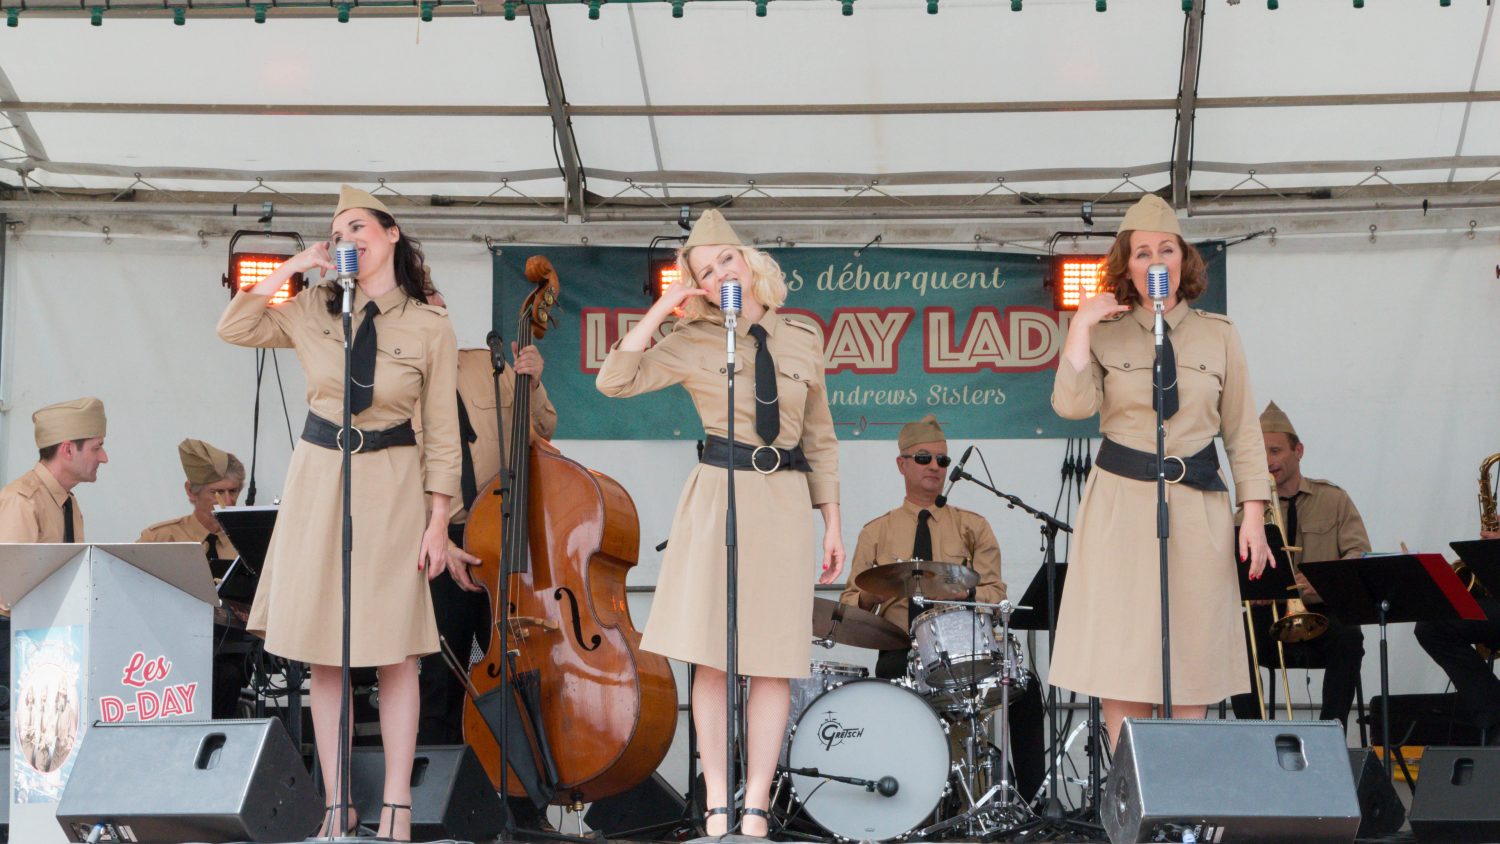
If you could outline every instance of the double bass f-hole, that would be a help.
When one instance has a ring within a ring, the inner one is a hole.
[[[576,596],[569,587],[560,587],[553,592],[553,599],[561,601],[562,597],[566,596],[570,605],[570,612],[575,641],[586,651],[596,650],[602,644],[602,637],[597,633],[590,637],[589,642],[585,645],[579,606]]]

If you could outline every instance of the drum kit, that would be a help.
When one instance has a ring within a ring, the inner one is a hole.
[[[883,650],[909,649],[906,674],[894,680],[872,679],[864,667],[829,661],[813,661],[808,679],[792,681],[792,703],[774,801],[789,833],[804,816],[834,838],[856,841],[927,838],[947,834],[979,839],[1033,818],[1027,801],[1015,789],[1009,763],[1007,708],[1034,680],[1025,665],[1020,643],[1010,630],[1010,615],[1018,606],[968,601],[979,578],[972,568],[951,563],[911,560],[872,568],[855,577],[855,586],[884,600],[908,598],[913,612],[910,635],[877,614],[824,598],[814,599],[814,642],[830,648],[834,643]]]

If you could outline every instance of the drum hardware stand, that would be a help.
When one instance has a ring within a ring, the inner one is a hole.
[[[1052,752],[1049,794],[1040,817],[1009,832],[1032,840],[1043,835],[1083,835],[1101,839],[1105,833],[1101,826],[1069,818],[1060,800],[1061,744],[1057,739],[1057,688],[1048,684],[1048,734],[1052,742]],[[1044,567],[1047,573],[1049,652],[1055,648],[1056,624],[1056,537],[1059,532],[1072,532],[1071,526],[1046,513],[1029,506],[1017,496],[1005,493],[963,471],[958,477],[972,482],[1007,502],[1009,509],[1020,509],[1039,521],[1041,534],[1044,540]]]

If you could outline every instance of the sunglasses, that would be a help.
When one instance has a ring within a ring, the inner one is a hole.
[[[926,451],[922,451],[914,454],[907,454],[899,455],[903,458],[910,459],[920,466],[925,466],[931,463],[935,459],[939,467],[944,468],[948,467],[951,462],[951,458],[948,454],[934,455]]]

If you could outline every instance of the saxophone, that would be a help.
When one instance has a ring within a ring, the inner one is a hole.
[[[1496,453],[1489,456],[1482,461],[1479,468],[1479,489],[1478,498],[1480,506],[1480,526],[1482,531],[1495,532],[1500,532],[1500,516],[1497,516],[1497,508],[1495,486],[1491,483],[1490,476],[1491,471],[1495,464],[1500,461],[1500,453]]]

